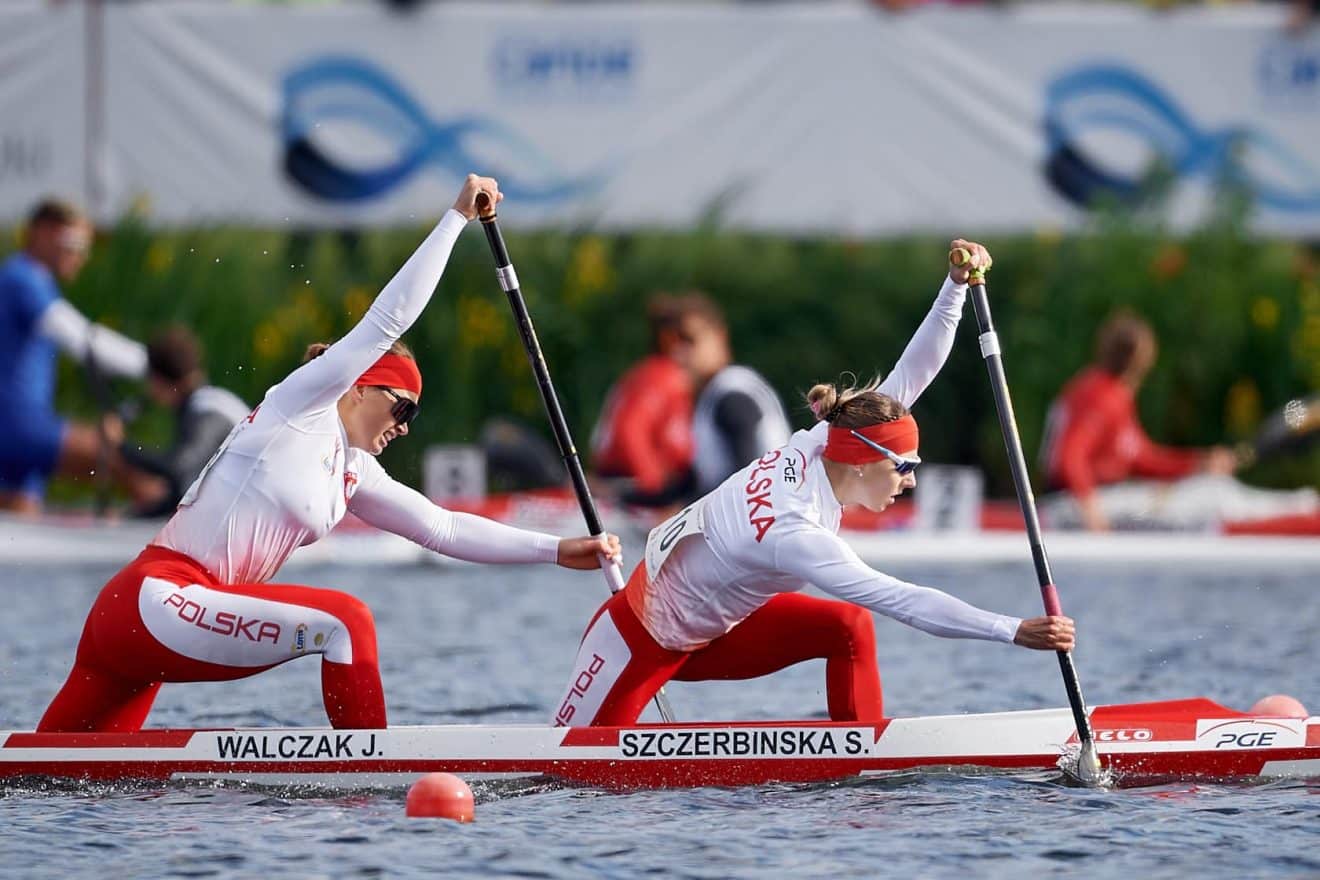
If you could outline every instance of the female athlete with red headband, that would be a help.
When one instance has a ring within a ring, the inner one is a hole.
[[[362,320],[338,342],[309,349],[310,360],[268,391],[262,403],[235,428],[149,547],[103,588],[88,617],[70,676],[38,725],[40,731],[129,731],[141,728],[162,682],[217,681],[246,677],[306,654],[321,654],[323,702],[332,725],[339,728],[381,728],[387,724],[371,611],[355,597],[332,590],[267,583],[293,551],[324,536],[348,513],[442,554],[478,562],[511,563],[554,562],[575,569],[598,568],[598,554],[614,559],[620,550],[617,537],[561,539],[438,508],[417,492],[393,481],[374,458],[396,437],[407,434],[423,386],[417,363],[397,339],[420,315],[434,291],[459,233],[476,214],[477,193],[500,195],[495,180],[469,175],[454,205],[376,299]]]
[[[984,611],[937,590],[906,583],[868,568],[837,534],[843,505],[857,504],[879,512],[915,483],[919,429],[908,409],[938,373],[949,353],[964,302],[969,266],[953,266],[932,308],[890,375],[877,386],[839,391],[832,385],[816,385],[807,396],[819,424],[794,435],[786,446],[768,452],[650,533],[643,562],[636,567],[625,589],[607,601],[590,624],[580,646],[567,693],[557,707],[556,725],[624,725],[632,723],[665,681],[756,678],[808,659],[825,658],[829,715],[832,719],[871,722],[882,718],[882,696],[870,609],[940,637],[997,640],[1043,650],[1071,650],[1074,640],[1074,622],[1061,616],[1024,620]],[[952,244],[973,254],[971,266],[990,265],[985,248],[959,239]],[[799,594],[808,584],[846,601],[840,602]]]

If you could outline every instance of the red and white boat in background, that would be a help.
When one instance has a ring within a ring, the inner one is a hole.
[[[789,721],[644,724],[621,728],[558,728],[527,726],[405,726],[373,731],[318,729],[147,730],[135,733],[67,734],[0,732],[0,778],[8,781],[228,781],[238,784],[339,788],[407,786],[422,773],[444,771],[468,778],[541,778],[613,789],[754,785],[775,782],[819,782],[924,769],[1052,770],[1064,766],[1077,749],[1073,720],[1067,708],[972,715],[895,718],[876,724]],[[1091,714],[1100,760],[1120,786],[1170,780],[1212,780],[1269,777],[1320,777],[1320,719],[1252,716],[1202,699],[1096,707]]]

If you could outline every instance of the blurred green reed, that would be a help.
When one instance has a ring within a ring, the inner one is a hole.
[[[1304,244],[1248,236],[1233,216],[1186,236],[1170,235],[1157,222],[1132,215],[1105,214],[1085,233],[984,236],[996,260],[989,283],[1025,449],[1034,458],[1048,404],[1060,387],[1090,356],[1094,328],[1112,309],[1126,305],[1150,319],[1161,339],[1160,360],[1139,400],[1151,436],[1166,442],[1197,444],[1245,440],[1264,416],[1291,397],[1320,389],[1320,262]],[[862,378],[890,369],[936,293],[945,272],[947,240],[926,237],[873,240],[801,239],[724,231],[709,225],[682,232],[511,231],[509,246],[571,427],[583,449],[611,381],[647,350],[644,304],[654,291],[705,290],[724,306],[738,359],[764,372],[783,396],[797,425],[808,423],[800,392],[850,370]],[[253,402],[298,363],[305,344],[343,335],[424,235],[425,227],[351,233],[217,228],[162,232],[130,216],[100,236],[85,273],[67,294],[89,316],[144,340],[162,324],[180,320],[194,327],[207,347],[211,378]],[[474,227],[461,238],[435,299],[406,339],[417,349],[426,383],[422,412],[408,441],[387,452],[386,463],[401,479],[418,482],[422,449],[429,443],[473,441],[484,419],[507,414],[544,431],[539,399],[480,233]],[[948,367],[915,409],[923,424],[923,458],[983,465],[995,493],[1011,492],[972,315],[967,314]],[[1320,483],[1320,455],[1259,466],[1249,477],[1257,483]],[[63,363],[58,403],[63,411],[90,414],[96,410],[76,365]],[[165,414],[151,412],[135,429],[139,439],[162,442],[169,434]],[[976,230],[950,230],[976,239]]]

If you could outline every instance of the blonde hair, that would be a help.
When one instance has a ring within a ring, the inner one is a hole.
[[[908,410],[902,403],[878,391],[879,382],[878,378],[862,386],[850,384],[841,387],[827,383],[816,384],[806,395],[806,401],[816,418],[844,428],[860,428],[896,420],[908,414]]]
[[[306,363],[322,355],[330,347],[331,343],[318,342],[310,344],[304,352],[302,363]],[[399,340],[393,343],[387,353],[399,355],[411,359],[416,359],[411,349],[403,341]]]

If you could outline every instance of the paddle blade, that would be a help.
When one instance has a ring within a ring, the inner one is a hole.
[[[1115,781],[1113,773],[1102,766],[1093,739],[1080,743],[1073,743],[1067,746],[1056,765],[1070,778],[1084,786],[1092,788],[1111,788]]]
[[[1255,461],[1282,454],[1294,454],[1302,451],[1320,439],[1320,394],[1290,401],[1265,420],[1251,444],[1250,451]]]

